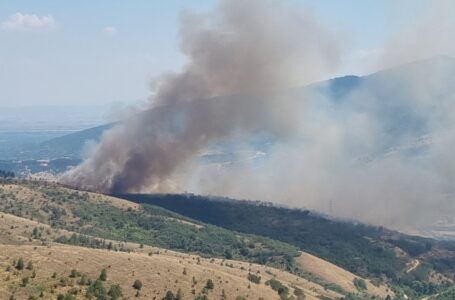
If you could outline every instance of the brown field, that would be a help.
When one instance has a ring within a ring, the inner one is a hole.
[[[251,264],[235,261],[228,261],[203,259],[196,256],[162,251],[158,254],[153,254],[116,252],[55,244],[50,246],[16,245],[0,245],[0,278],[2,283],[0,287],[0,299],[7,299],[14,292],[16,299],[26,299],[30,294],[37,293],[40,285],[44,291],[44,299],[54,299],[58,293],[64,292],[72,286],[78,287],[77,278],[69,283],[67,287],[59,287],[55,289],[54,294],[50,294],[50,287],[58,282],[61,277],[67,278],[71,270],[75,269],[91,278],[96,279],[103,268],[107,269],[108,278],[106,286],[112,283],[120,284],[126,298],[134,298],[135,290],[131,287],[135,279],[141,279],[143,286],[139,299],[161,299],[168,289],[176,293],[179,288],[183,291],[184,299],[193,299],[204,287],[208,278],[213,280],[215,288],[208,293],[209,299],[220,299],[223,288],[228,299],[235,299],[238,295],[250,299],[279,299],[277,293],[263,283],[273,276],[288,286],[296,286],[304,290],[307,299],[319,299],[315,296],[320,294],[330,297],[338,298],[341,296],[332,292],[324,291],[321,287],[298,277],[282,271],[260,265]],[[19,287],[19,281],[24,276],[30,276],[30,270],[20,271],[17,276],[5,271],[8,265],[21,257],[27,262],[31,260],[36,271],[36,278],[32,279],[28,287]],[[247,276],[249,271],[262,277],[261,284],[255,284],[248,281]],[[56,279],[50,278],[54,272],[58,273]],[[193,287],[193,276],[197,282]],[[10,280],[4,281],[8,275]]]
[[[335,283],[342,287],[345,290],[349,292],[355,293],[357,290],[353,282],[355,278],[361,279],[360,277],[329,262],[307,253],[302,252],[301,256],[297,258],[297,262],[307,271],[329,282]],[[383,298],[389,295],[393,295],[393,292],[389,290],[386,286],[376,286],[364,278],[364,280],[367,286],[367,290],[368,294],[378,296]]]

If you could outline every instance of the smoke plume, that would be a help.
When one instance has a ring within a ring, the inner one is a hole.
[[[331,214],[401,229],[423,227],[442,219],[452,222],[455,211],[454,196],[455,162],[455,60],[443,57],[409,64],[359,79],[345,78],[338,81],[338,86],[316,84],[303,88],[291,88],[321,80],[336,68],[342,57],[344,46],[341,35],[328,30],[309,12],[302,12],[287,6],[280,1],[234,1],[221,1],[217,11],[207,14],[187,14],[182,15],[180,32],[181,50],[188,60],[181,72],[164,74],[153,82],[150,109],[126,120],[104,134],[100,143],[83,164],[63,175],[62,181],[88,189],[106,192],[190,192],[270,201],[291,206],[311,208]],[[453,11],[440,6],[448,2],[430,2],[429,13],[392,37],[386,46],[378,68],[442,54],[451,54],[454,49]],[[210,161],[220,155],[229,159]],[[201,162],[201,157],[211,158]]]
[[[341,44],[335,34],[329,31],[308,12],[297,11],[278,1],[222,1],[215,12],[207,14],[182,14],[180,32],[181,51],[189,60],[181,72],[164,74],[154,82],[151,109],[134,118],[128,119],[105,134],[94,153],[80,166],[63,176],[62,181],[89,189],[105,192],[170,191],[181,188],[176,178],[191,161],[208,146],[235,133],[265,132],[278,138],[288,136],[296,127],[298,116],[296,106],[287,99],[274,96],[274,91],[292,86],[305,84],[322,78],[335,68],[340,59]]]

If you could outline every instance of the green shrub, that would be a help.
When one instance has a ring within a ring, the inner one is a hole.
[[[95,280],[95,281],[91,283],[91,284],[88,288],[86,294],[87,297],[92,297],[104,299],[107,295],[106,290],[103,285],[103,282],[99,280]]]
[[[273,278],[267,281],[266,280],[266,285],[270,285],[270,286],[273,290],[277,291],[278,295],[283,296],[287,295],[289,291],[287,287],[285,286],[279,281]]]
[[[206,284],[205,288],[210,290],[214,289],[214,284],[212,280],[210,279],[208,279],[206,283]]]
[[[18,262],[17,260],[16,266],[15,266],[17,270],[23,270],[25,265],[24,266],[24,262],[22,258],[19,258]]]
[[[107,273],[106,269],[102,269],[102,270],[99,276],[99,280],[104,281],[108,280],[107,279]]]
[[[111,300],[116,300],[122,297],[123,296],[121,287],[117,284],[113,284],[112,286],[111,284],[109,291],[108,290],[108,295],[113,299]]]
[[[141,290],[142,286],[142,282],[141,281],[137,279],[138,280],[135,280],[132,286],[132,287],[138,291]]]
[[[363,279],[359,278],[354,278],[353,283],[356,288],[358,291],[362,291],[367,290],[367,286],[365,281]]]
[[[256,275],[251,273],[249,273],[248,276],[248,280],[254,283],[259,284],[261,280],[261,276]]]

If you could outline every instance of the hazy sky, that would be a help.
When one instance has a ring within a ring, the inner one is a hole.
[[[179,16],[182,10],[199,11],[211,10],[216,4],[216,0],[184,1],[179,0],[157,1],[140,0],[134,1],[91,0],[70,1],[44,0],[40,1],[12,0],[0,0],[0,106],[71,105],[106,104],[119,102],[134,103],[149,96],[149,81],[165,70],[178,70],[186,60],[179,52],[177,39]],[[349,73],[364,73],[374,70],[374,65],[370,63],[380,52],[389,33],[410,22],[424,10],[424,0],[362,0],[329,1],[309,0],[292,2],[300,9],[309,9],[324,23],[345,36],[350,54],[346,56],[343,67],[331,76]]]

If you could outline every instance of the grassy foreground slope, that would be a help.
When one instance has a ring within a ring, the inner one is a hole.
[[[104,268],[107,275],[102,284],[107,293],[111,286],[118,284],[124,298],[135,298],[137,291],[132,284],[139,279],[142,283],[138,299],[162,299],[169,291],[176,295],[179,289],[183,299],[193,299],[205,295],[210,299],[222,299],[223,293],[226,299],[235,299],[241,297],[252,299],[279,299],[278,295],[266,282],[272,279],[279,281],[288,291],[289,296],[302,291],[307,299],[317,299],[321,296],[336,299],[342,296],[307,280],[278,269],[256,264],[231,260],[203,258],[199,256],[181,253],[133,243],[122,243],[125,251],[115,251],[103,249],[94,249],[60,244],[52,242],[52,237],[74,235],[72,232],[53,228],[45,224],[8,214],[0,213],[0,299],[8,299],[12,296],[16,299],[56,299],[58,295],[69,296],[64,299],[88,299],[91,288],[90,281],[94,284]],[[249,273],[261,278],[258,284],[249,280]],[[213,288],[205,289],[208,280],[213,281]],[[20,269],[16,267],[21,258],[24,262],[24,267]],[[95,295],[92,299],[99,299]],[[35,228],[41,233],[37,234]]]
[[[10,179],[0,182],[0,280],[3,284],[0,288],[0,300],[13,293],[16,299],[25,299],[29,296],[53,299],[59,294],[75,293],[74,297],[83,299],[93,286],[79,283],[82,275],[94,285],[103,267],[110,274],[104,288],[107,292],[111,285],[119,283],[125,295],[131,296],[136,292],[131,286],[135,275],[140,274],[141,280],[148,280],[141,293],[150,297],[144,299],[162,299],[168,290],[176,294],[179,289],[187,296],[183,299],[197,299],[199,293],[212,293],[209,299],[222,299],[223,289],[227,299],[234,299],[238,296],[254,299],[278,299],[280,292],[282,299],[302,299],[301,291],[309,300],[324,296],[328,299],[339,299],[353,292],[368,298],[372,295],[378,295],[383,298],[388,294],[394,294],[384,287],[362,291],[358,290],[345,290],[335,281],[326,280],[306,271],[297,263],[300,253],[296,247],[264,237],[236,232],[199,222],[158,207],[138,204],[113,197],[73,190],[59,185]],[[20,258],[24,258],[25,264],[32,260],[36,274],[31,270],[17,270],[15,266]],[[214,289],[203,289],[209,278],[216,284]],[[183,277],[190,272],[198,276]],[[73,269],[79,275],[70,277]],[[28,278],[28,283],[23,285],[24,278]],[[185,254],[164,249],[174,249]],[[137,264],[132,264],[133,256]]]
[[[73,231],[83,235],[95,236],[100,238],[141,243],[186,252],[190,252],[209,257],[218,257],[230,259],[237,259],[276,266],[290,271],[295,267],[293,258],[298,256],[298,249],[294,246],[267,238],[254,235],[237,233],[212,225],[202,224],[161,208],[148,205],[138,205],[127,201],[92,193],[76,191],[56,185],[30,182],[24,182],[20,184],[0,184],[0,211],[15,215],[32,219],[62,229]],[[92,243],[81,237],[66,238],[62,236],[60,242],[79,245]],[[119,247],[114,245],[90,245],[97,247]]]

